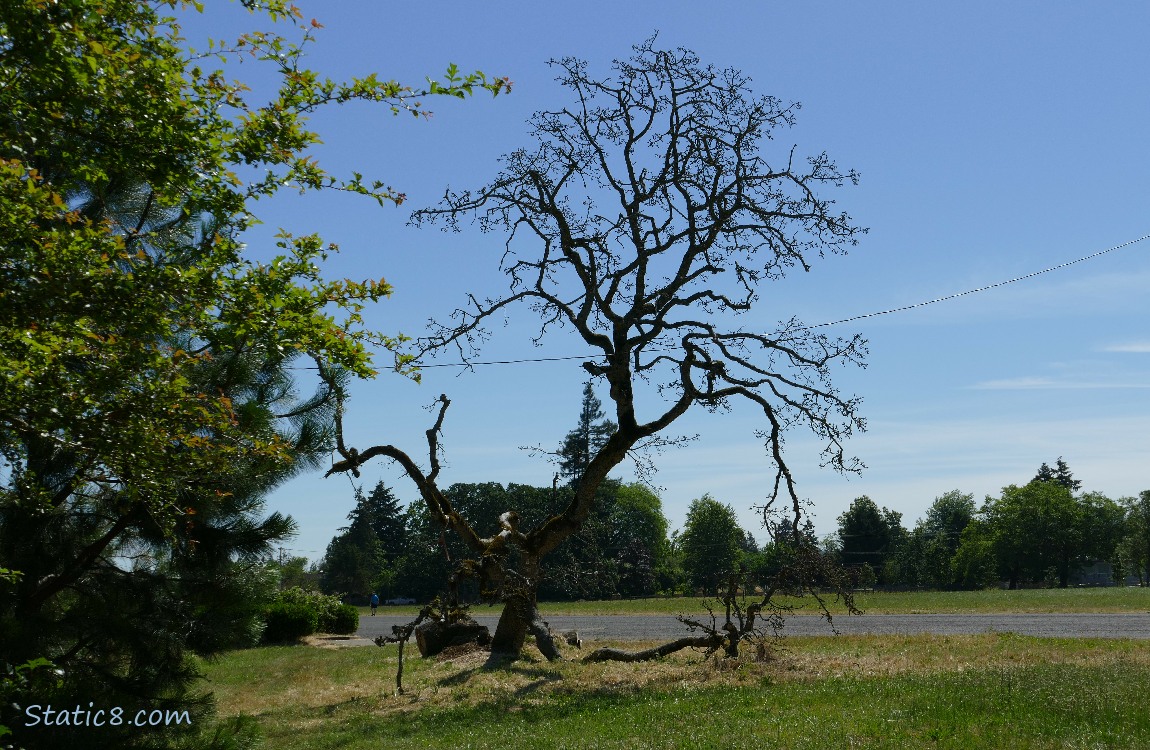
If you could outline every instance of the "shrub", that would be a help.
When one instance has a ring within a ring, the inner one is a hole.
[[[322,630],[335,634],[350,634],[354,633],[358,630],[359,618],[359,611],[356,607],[346,604],[342,604],[337,608],[335,616],[331,624],[326,627],[321,627]]]
[[[352,633],[358,629],[358,610],[351,606],[342,604],[338,596],[326,595],[312,591],[306,591],[298,587],[293,587],[279,592],[276,602],[279,604],[305,608],[315,614],[317,625],[309,632]],[[266,636],[264,640],[273,640]]]
[[[306,604],[280,601],[270,605],[267,611],[267,625],[264,632],[264,641],[269,642],[279,642],[299,639],[316,632],[319,626],[319,615],[316,609]]]

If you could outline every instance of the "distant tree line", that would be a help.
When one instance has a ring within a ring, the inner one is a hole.
[[[1081,482],[1075,479],[1061,456],[1053,469],[1044,462],[1033,479],[1024,485],[1007,485],[997,497],[989,495],[979,509],[972,495],[955,490],[938,497],[912,531],[902,526],[900,513],[879,506],[867,496],[859,497],[840,518],[837,536],[825,541],[824,548],[857,573],[860,581],[871,584],[947,589],[977,589],[1004,583],[1010,588],[1034,585],[1068,587],[1075,572],[1100,562],[1114,584],[1135,578],[1141,586],[1150,584],[1150,490],[1115,501],[1098,492],[1080,492]],[[1102,583],[1097,573],[1090,583]]]
[[[1102,562],[1090,583],[1135,581],[1150,586],[1150,490],[1116,501],[1096,492],[1083,492],[1061,457],[1052,469],[1045,462],[1030,483],[1009,486],[977,507],[973,495],[954,490],[939,496],[911,530],[903,526],[902,514],[859,496],[838,519],[838,533],[821,541],[822,551],[853,572],[857,585],[937,589],[1072,585],[1075,572]],[[683,529],[671,533],[657,493],[645,486],[610,480],[603,484],[596,514],[557,554],[540,589],[541,599],[560,600],[714,593],[736,572],[748,587],[766,580],[786,561],[791,529],[783,523],[762,546],[738,521],[734,508],[707,495],[691,502]],[[359,493],[347,525],[329,544],[318,585],[326,592],[364,599],[374,590],[384,599],[407,596],[423,602],[443,591],[456,561],[466,554],[455,536],[442,534],[419,502],[405,509],[381,481],[369,494]],[[475,519],[479,528],[494,532],[506,508],[517,508],[525,523],[537,523],[570,501],[571,486],[541,487],[491,482],[453,485],[447,491],[455,507]],[[577,461],[610,433],[593,394],[587,388],[579,423],[557,453],[562,476],[577,474]],[[479,593],[472,585],[459,591],[465,598],[476,599]],[[814,540],[810,523],[801,533]]]

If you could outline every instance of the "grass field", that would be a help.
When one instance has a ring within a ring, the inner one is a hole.
[[[1054,613],[1097,612],[1101,613],[1150,612],[1150,588],[1112,588],[1004,590],[941,592],[911,592],[901,593],[869,592],[856,594],[856,606],[871,614]],[[702,613],[701,600],[696,598],[653,598],[643,599],[579,602],[543,603],[539,606],[545,616],[612,614],[618,615]],[[379,609],[382,614],[417,614],[418,606],[389,606]],[[812,600],[789,600],[801,608],[795,614],[817,614],[817,607]],[[478,614],[498,611],[481,606],[474,609]],[[832,612],[841,614],[844,610],[841,604],[833,603]]]
[[[647,664],[580,664],[578,651],[568,651],[569,661],[547,664],[534,651],[519,661],[490,664],[482,651],[444,660],[422,660],[412,646],[405,664],[405,695],[395,695],[396,646],[331,649],[304,646],[260,648],[230,653],[203,667],[224,716],[253,716],[271,749],[336,748],[886,748],[1150,749],[1150,713],[1144,705],[1150,685],[1150,642],[1109,639],[1041,639],[1001,633],[972,636],[880,636],[788,638],[763,661],[747,655],[734,662],[687,652]],[[1150,612],[1150,589],[1087,589],[962,592],[859,593],[858,605],[871,614],[962,613]],[[702,612],[699,600],[682,598],[542,604],[544,615],[614,614],[630,615]],[[416,607],[382,607],[382,614],[414,615]],[[798,601],[805,613],[817,612],[811,601]]]
[[[407,660],[406,695],[394,695],[395,647],[330,650],[303,646],[254,649],[232,653],[204,667],[223,714],[255,716],[271,748],[666,748],[753,747],[764,748],[1150,748],[1150,714],[1144,702],[1150,679],[1150,647],[1140,642],[1113,640],[1045,640],[1006,634],[971,636],[850,637],[790,639],[764,662],[748,657],[732,662],[681,654],[649,665],[550,663],[531,658],[490,666],[481,652],[444,660]]]

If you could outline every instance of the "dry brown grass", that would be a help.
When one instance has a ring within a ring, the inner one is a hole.
[[[320,720],[314,710],[293,716],[292,709],[335,709],[350,704],[375,715],[404,714],[428,708],[497,704],[519,707],[541,704],[565,693],[693,690],[718,685],[759,685],[788,681],[813,681],[831,677],[873,677],[1058,663],[1093,665],[1122,662],[1150,666],[1150,649],[1133,641],[1035,639],[1002,633],[972,636],[855,636],[791,638],[759,659],[751,647],[736,661],[686,651],[658,661],[634,664],[615,662],[583,664],[576,660],[590,648],[608,645],[636,650],[653,644],[603,642],[585,645],[585,650],[567,649],[568,662],[547,663],[536,651],[516,661],[495,661],[484,651],[465,650],[434,660],[421,660],[413,647],[405,653],[405,695],[395,694],[396,646],[334,649],[331,642],[318,642],[319,647],[260,649],[228,656],[207,669],[223,714],[277,715],[277,720],[301,728]]]

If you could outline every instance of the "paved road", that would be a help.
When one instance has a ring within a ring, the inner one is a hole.
[[[879,634],[974,634],[990,632],[1012,632],[1031,636],[1150,639],[1150,614],[1025,614],[941,615],[869,615],[835,618],[835,627],[844,635]],[[661,640],[675,638],[687,634],[686,628],[670,615],[614,615],[610,616],[556,616],[547,619],[554,630],[576,629],[585,640]],[[370,639],[382,634],[390,634],[392,625],[404,624],[413,618],[380,615],[361,617],[358,637]],[[824,619],[808,615],[789,618],[784,629],[784,635],[833,635]],[[476,620],[494,630],[497,617],[479,614]]]

